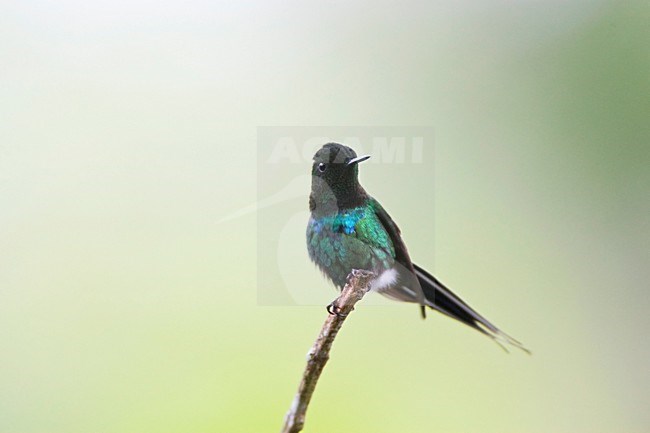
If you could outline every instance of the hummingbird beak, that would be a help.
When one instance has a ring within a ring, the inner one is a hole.
[[[349,166],[351,166],[364,161],[370,158],[370,155],[364,155],[366,156],[362,156],[351,159],[346,165]]]

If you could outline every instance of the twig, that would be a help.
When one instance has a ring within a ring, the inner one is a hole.
[[[347,282],[339,297],[328,306],[329,314],[313,346],[308,354],[307,364],[298,391],[293,400],[291,407],[286,415],[282,433],[296,433],[301,431],[304,425],[306,412],[312,395],[323,369],[329,358],[329,353],[334,340],[348,314],[354,309],[354,305],[363,298],[375,273],[363,270],[353,270],[348,276]]]

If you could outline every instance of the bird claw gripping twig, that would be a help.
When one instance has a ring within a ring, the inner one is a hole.
[[[327,305],[326,309],[329,314],[334,316],[343,317],[347,316],[350,313],[343,313],[342,307],[339,306],[337,302],[338,299]],[[350,310],[351,311],[355,310],[353,306]]]

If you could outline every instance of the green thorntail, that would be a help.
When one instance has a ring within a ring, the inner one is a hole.
[[[424,269],[412,263],[407,249],[401,237],[400,229],[379,202],[368,194],[358,181],[359,164],[370,156],[358,157],[354,150],[339,143],[327,143],[315,154],[312,169],[312,184],[309,204],[311,215],[307,228],[307,245],[310,258],[339,289],[345,285],[347,275],[354,269],[372,270],[376,276],[369,288],[391,299],[419,304],[424,318],[426,307],[434,309],[467,325],[488,336],[499,343],[507,343],[528,352],[521,343],[504,333],[473,309]]]

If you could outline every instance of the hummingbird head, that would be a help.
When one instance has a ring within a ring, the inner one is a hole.
[[[356,151],[339,143],[326,143],[314,156],[312,170],[312,189],[310,197],[310,210],[314,212],[329,213],[342,209],[356,206],[362,200],[365,193],[358,181],[358,163],[367,160],[370,156],[357,157]]]

